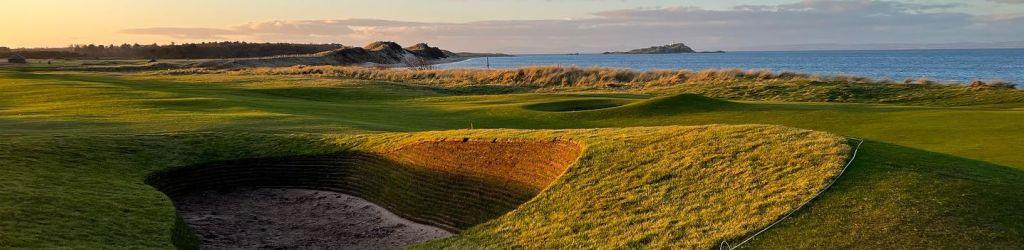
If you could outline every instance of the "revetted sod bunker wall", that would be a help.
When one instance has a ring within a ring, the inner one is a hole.
[[[528,200],[561,175],[577,159],[581,149],[575,143],[563,141],[425,141],[413,143],[382,153],[356,151],[332,155],[277,157],[214,162],[183,167],[156,173],[147,178],[147,182],[174,200],[194,192],[243,188],[299,188],[335,191],[354,195],[375,203],[404,218],[453,231],[458,231],[500,216]],[[177,246],[191,248],[198,244],[193,231],[180,221],[172,231],[172,238]]]

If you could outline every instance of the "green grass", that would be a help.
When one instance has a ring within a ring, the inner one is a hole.
[[[766,95],[775,87],[730,85],[727,91],[709,87],[703,90],[662,88],[646,91],[524,93],[519,89],[498,86],[446,87],[297,76],[191,75],[129,75],[0,69],[0,194],[0,218],[0,233],[0,247],[167,247],[174,219],[169,200],[141,182],[147,173],[170,167],[210,161],[281,155],[327,153],[359,146],[378,133],[482,128],[559,129],[718,124],[775,124],[868,139],[857,161],[831,191],[809,207],[752,242],[750,246],[764,248],[829,247],[1014,248],[1024,239],[1024,204],[1019,199],[1024,193],[1024,143],[1024,103],[1002,94],[985,96],[974,106],[970,97],[955,96],[949,103],[931,95],[915,96],[893,105],[867,97],[841,99],[844,103],[798,102],[794,101],[841,101],[817,98],[821,86],[777,87],[789,90],[811,89],[810,99],[795,98],[795,94]],[[563,204],[574,211],[556,213],[536,204],[547,199],[559,200],[557,193],[545,193],[507,216],[468,231],[464,237],[432,243],[453,246],[512,243],[527,246],[540,246],[524,240],[550,235],[582,236],[565,231],[574,221],[559,217],[535,218],[529,214],[603,213],[601,209],[582,209],[578,203]],[[612,225],[635,223],[644,231],[620,231],[628,227],[606,228],[590,225],[576,227],[595,237],[611,237],[621,246],[661,243],[679,236],[669,233],[643,237],[653,229],[658,230],[660,216],[638,221],[615,221]],[[614,103],[622,106],[576,111],[580,103]],[[512,224],[545,221],[534,235]],[[579,238],[550,242],[549,247],[588,243]],[[320,139],[323,132],[354,140],[350,143]],[[693,245],[706,246],[711,239],[735,239],[735,235],[717,234]],[[593,178],[605,178],[601,175],[569,177],[559,181]],[[730,98],[717,100],[679,92]],[[536,110],[538,105],[571,111]],[[920,93],[886,89],[889,94]],[[829,92],[845,96],[843,88],[835,88]],[[747,225],[737,232],[757,227]]]
[[[170,230],[174,222],[174,210],[167,198],[143,182],[149,173],[172,167],[210,161],[262,156],[323,153],[337,151],[337,146],[324,146],[301,136],[279,136],[244,134],[191,134],[187,135],[139,136],[7,136],[0,143],[0,183],[4,188],[0,189],[0,213],[4,219],[0,220],[0,246],[7,248],[45,248],[62,247],[85,248],[165,248],[170,246]]]
[[[1013,249],[1024,245],[1024,213],[1020,212],[1024,207],[1019,197],[1024,197],[1024,174],[1019,170],[984,162],[873,141],[865,142],[860,155],[843,178],[809,209],[801,212],[753,241],[750,246],[754,248],[855,248],[870,249],[907,247],[912,248],[972,249],[974,248]]]
[[[422,248],[525,248],[532,249],[654,247],[711,248],[723,240],[742,237],[762,228],[811,197],[839,172],[848,156],[849,148],[843,139],[823,133],[777,127],[743,125],[731,126],[710,125],[691,127],[656,127],[534,132],[546,135],[539,138],[567,138],[582,143],[586,149],[578,162],[559,179],[536,197],[507,214],[463,232],[458,236],[426,244]],[[486,131],[469,134],[470,139],[492,136]],[[538,137],[528,134],[513,136],[525,138]],[[466,132],[448,132],[454,136]]]

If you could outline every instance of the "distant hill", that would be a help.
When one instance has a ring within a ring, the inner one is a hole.
[[[314,66],[319,65],[353,65],[376,66],[407,66],[414,67],[446,62],[460,57],[454,53],[421,43],[405,48],[394,42],[386,41],[377,41],[362,47],[345,47],[313,54],[252,58],[221,60],[212,60],[185,66],[190,67],[213,69],[221,69],[255,67],[284,67],[302,65]]]
[[[686,53],[696,53],[696,51],[682,43],[677,43],[668,45],[660,46],[649,47],[649,48],[636,49],[624,52],[605,52],[602,54],[663,54]]]

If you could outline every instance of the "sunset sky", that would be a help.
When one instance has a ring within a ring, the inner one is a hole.
[[[0,3],[5,14],[0,17],[0,47],[60,47],[72,44],[169,43],[234,40],[261,42],[341,43],[348,45],[360,45],[377,40],[392,40],[402,43],[427,42],[443,48],[460,51],[486,51],[519,53],[590,52],[624,49],[677,42],[684,42],[700,50],[754,49],[764,45],[919,43],[980,43],[1024,41],[1024,0],[914,1],[812,0],[808,1],[676,0],[471,0],[329,1],[325,0],[259,1],[227,0],[215,1],[7,0]]]

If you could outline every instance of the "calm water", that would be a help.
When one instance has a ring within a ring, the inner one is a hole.
[[[523,55],[512,57],[490,58],[491,68],[507,68],[537,65],[552,65],[588,67],[594,66],[640,69],[685,69],[696,70],[714,68],[769,69],[775,71],[788,71],[830,75],[840,74],[900,80],[911,78],[925,77],[937,80],[966,82],[977,79],[986,80],[998,79],[1024,84],[1024,49],[959,49],[957,50],[889,50],[867,51],[805,51],[783,52],[739,52],[700,54],[630,55],[605,55],[595,54],[573,55]],[[476,58],[465,61],[439,65],[442,68],[485,67],[485,58]]]

